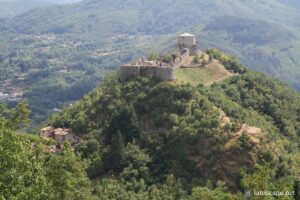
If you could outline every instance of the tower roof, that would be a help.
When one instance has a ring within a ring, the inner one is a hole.
[[[194,37],[195,35],[185,32],[186,33],[184,33],[178,36],[183,37]]]

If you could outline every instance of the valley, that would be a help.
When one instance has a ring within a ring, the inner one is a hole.
[[[265,72],[284,81],[295,89],[299,91],[300,80],[299,59],[300,39],[298,21],[299,14],[296,9],[279,1],[272,0],[266,4],[261,1],[252,4],[248,2],[234,2],[230,9],[224,2],[190,1],[194,8],[179,1],[174,3],[162,2],[161,9],[152,1],[142,4],[134,2],[128,3],[118,1],[114,4],[106,2],[88,0],[76,3],[37,9],[15,17],[1,20],[0,27],[1,34],[0,41],[0,80],[5,81],[10,81],[13,87],[22,92],[24,98],[28,98],[30,107],[32,111],[31,117],[36,124],[44,120],[52,113],[54,108],[59,108],[79,99],[102,81],[106,74],[114,70],[122,63],[131,62],[141,56],[146,55],[153,51],[158,53],[174,49],[177,45],[173,42],[177,35],[185,31],[194,33],[198,38],[201,49],[217,48],[235,56],[244,64],[256,70]],[[177,16],[172,24],[167,22],[171,19],[167,16]],[[24,80],[20,83],[15,81],[19,77]],[[268,13],[264,12],[270,7],[274,8]],[[8,92],[2,89],[2,93],[7,94]],[[192,18],[189,13],[194,13]],[[181,10],[176,9],[179,5]],[[214,10],[220,11],[216,14]],[[159,16],[154,14],[160,12]],[[124,12],[125,8],[129,12]]]

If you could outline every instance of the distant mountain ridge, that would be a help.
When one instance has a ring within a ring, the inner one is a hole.
[[[153,0],[143,1],[131,0],[121,1],[87,0],[78,3],[38,9],[4,21],[0,25],[0,30],[7,32],[38,34],[51,33],[62,35],[69,34],[77,34],[80,38],[89,39],[93,37],[108,38],[114,35],[126,34],[133,35],[139,34],[152,36],[159,35],[165,35],[166,40],[173,34],[189,30],[200,37],[200,42],[204,48],[216,47],[233,54],[241,59],[244,64],[251,66],[258,70],[263,71],[287,81],[291,86],[300,91],[300,32],[299,11],[292,6],[295,2],[286,2],[274,0],[266,2],[262,0],[255,1],[233,1],[230,5],[222,1],[215,0],[209,1],[198,1],[194,0],[184,1],[178,0],[174,1],[162,0],[159,4]]]
[[[59,108],[65,103],[76,100],[89,91],[103,80],[104,75],[125,62],[132,62],[138,57],[153,51],[158,53],[176,48],[176,36],[184,31],[196,34],[201,50],[215,47],[235,56],[244,64],[250,68],[264,72],[283,80],[295,89],[300,92],[300,32],[299,11],[289,4],[277,0],[235,1],[228,1],[210,0],[190,0],[186,1],[178,0],[173,1],[163,0],[159,2],[152,0],[143,1],[133,0],[117,0],[113,1],[95,0],[86,0],[73,4],[59,5],[35,9],[12,18],[0,20],[1,45],[2,51],[0,55],[3,59],[0,68],[0,78],[6,80],[24,73],[25,77],[24,97],[29,98],[31,109],[45,115],[46,111]],[[68,69],[67,74],[60,71]],[[38,119],[42,119],[41,115],[37,115]]]
[[[1,3],[0,8],[0,18],[11,17],[20,14],[33,8],[50,6],[51,5],[55,5],[49,1],[39,0],[1,0],[0,3]]]
[[[0,0],[1,5],[0,6],[0,18],[11,17],[21,14],[24,12],[25,12],[34,8],[38,8],[45,7],[53,5],[65,4],[69,3],[73,3],[81,1],[82,0]]]
[[[81,1],[83,0],[44,0],[46,1],[57,4],[61,4],[76,3]]]

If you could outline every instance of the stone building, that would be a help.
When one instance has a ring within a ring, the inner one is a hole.
[[[65,128],[55,128],[51,126],[49,126],[40,130],[40,136],[42,137],[53,138],[59,145],[63,144],[63,142],[67,141],[72,142],[76,142],[78,141],[78,137],[76,137],[73,133],[71,129]]]
[[[51,126],[47,126],[49,127],[46,127],[40,130],[40,136],[45,137],[52,137],[54,133],[55,129],[55,128]]]
[[[190,55],[195,55],[197,53],[198,49],[197,45],[196,36],[192,34],[188,33],[184,33],[178,36],[178,46],[181,52],[185,50],[186,51],[188,50]]]
[[[54,138],[56,142],[60,145],[63,144],[64,141],[69,141],[71,142],[75,140],[73,139],[75,139],[71,129],[67,129],[57,128],[56,130],[55,128],[54,134]]]

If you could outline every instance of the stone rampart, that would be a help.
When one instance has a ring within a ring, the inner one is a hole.
[[[174,69],[173,67],[165,66],[149,66],[129,65],[123,65],[121,66],[120,67],[120,77],[119,77],[121,82],[124,82],[131,79],[139,77],[155,78],[159,80],[166,80],[170,81],[175,80],[175,76]]]

